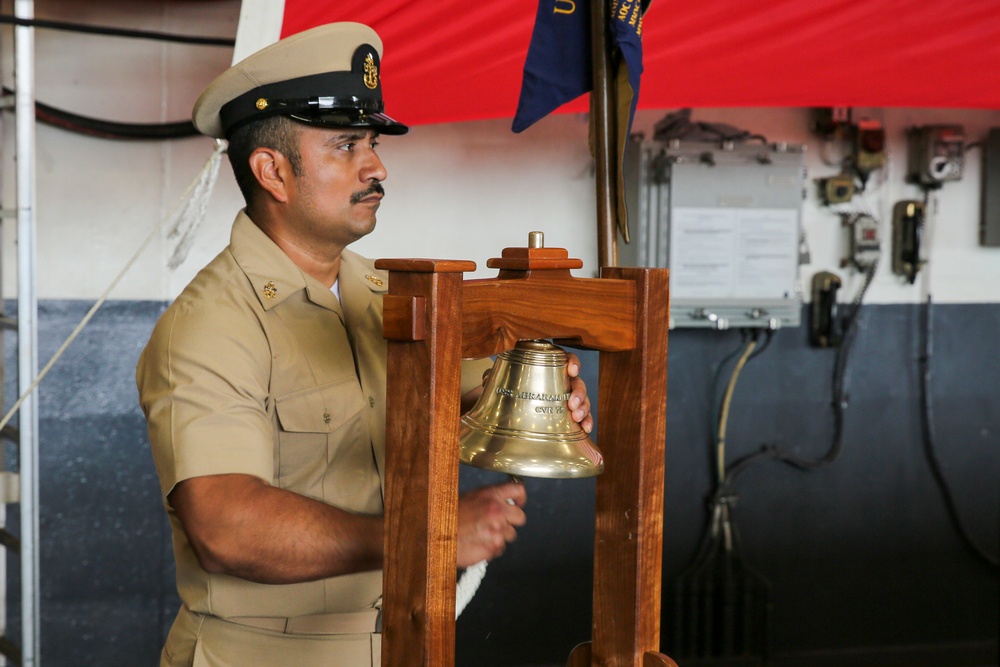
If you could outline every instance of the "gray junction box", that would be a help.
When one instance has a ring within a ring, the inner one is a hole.
[[[775,328],[799,325],[802,298],[799,277],[805,173],[804,146],[754,143],[722,144],[714,142],[652,141],[632,139],[626,152],[624,168],[631,243],[618,242],[619,265],[670,269],[671,327],[696,327],[722,329],[733,327]]]

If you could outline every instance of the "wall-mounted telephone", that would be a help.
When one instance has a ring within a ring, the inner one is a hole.
[[[925,204],[918,200],[903,200],[895,204],[893,214],[893,234],[892,269],[895,274],[905,276],[910,285],[914,283],[917,274],[925,263],[920,256],[925,217]]]
[[[957,181],[962,178],[964,167],[965,137],[963,126],[958,125],[933,125],[907,129],[908,147],[908,169],[907,180],[926,189],[940,188],[946,181]]]
[[[810,307],[810,343],[815,346],[822,347],[837,347],[840,343],[842,334],[840,318],[838,312],[837,292],[841,285],[841,280],[837,275],[829,272],[819,272],[812,277],[812,297]]]

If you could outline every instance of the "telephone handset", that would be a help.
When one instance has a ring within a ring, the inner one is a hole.
[[[837,347],[841,340],[840,320],[838,313],[837,291],[841,286],[841,279],[835,274],[823,271],[814,275],[812,281],[812,298],[810,308],[810,343],[815,346],[824,347]]]
[[[921,258],[921,248],[925,219],[925,204],[917,200],[903,200],[895,204],[893,219],[893,256],[892,269],[895,274],[905,276],[910,284],[914,283],[917,274],[925,263]]]

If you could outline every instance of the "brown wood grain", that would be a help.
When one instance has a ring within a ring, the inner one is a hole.
[[[435,307],[425,309],[425,340],[388,342],[388,377],[407,379],[387,394],[386,468],[385,475],[385,557],[383,581],[383,667],[438,667],[454,664],[456,547],[458,480],[457,438],[459,419],[462,273],[397,273],[391,275],[390,290],[394,293],[422,298]]]
[[[426,334],[426,298],[418,296],[408,296],[392,294],[386,294],[383,299],[383,333],[385,338],[389,340],[408,341],[424,340]]]
[[[591,642],[585,642],[574,647],[569,656],[566,667],[591,667]]]
[[[375,267],[382,270],[406,272],[437,273],[472,272],[476,270],[475,262],[468,260],[429,259],[423,258],[383,258],[375,261]]]
[[[664,654],[657,652],[646,652],[643,657],[642,667],[679,667],[677,663],[669,657]]]
[[[640,667],[643,654],[659,649],[666,397],[667,334],[669,313],[667,271],[618,268],[604,269],[606,277],[636,281],[636,348],[621,352],[600,353],[598,441],[605,456],[605,471],[597,480],[595,532],[593,664],[611,667]]]
[[[566,271],[511,272],[517,277],[466,281],[464,291],[463,356],[471,358],[485,357],[514,347],[518,340],[555,338],[569,345],[599,350],[624,350],[635,346],[635,286],[633,281],[575,278]]]

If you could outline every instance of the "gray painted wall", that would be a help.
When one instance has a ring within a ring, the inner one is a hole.
[[[771,582],[771,648],[775,665],[996,664],[998,576],[969,553],[950,524],[922,448],[918,388],[921,305],[878,305],[865,307],[849,368],[844,453],[831,468],[806,474],[772,462],[748,471],[737,483],[736,519],[746,561]],[[135,361],[165,303],[126,301],[106,303],[41,386],[42,665],[156,665],[160,645],[177,606],[169,537],[133,380]],[[589,637],[593,481],[527,480],[529,522],[504,557],[490,566],[484,584],[458,623],[458,665],[563,664],[573,646]],[[1000,325],[998,304],[935,305],[933,312],[932,390],[937,453],[967,527],[985,549],[997,554],[1000,519],[1000,360],[993,350]],[[670,602],[670,580],[690,562],[702,534],[711,479],[709,436],[710,387],[716,366],[740,344],[740,333],[674,330],[670,338],[664,570],[666,602]],[[737,386],[729,430],[730,460],[768,443],[815,457],[824,452],[831,438],[830,381],[833,352],[807,347],[805,328],[779,330],[768,348],[748,364]],[[41,360],[45,362],[90,307],[89,301],[47,301],[40,304]],[[596,395],[597,354],[584,352],[585,378]],[[487,474],[463,468],[463,487],[487,481]],[[7,374],[7,405],[14,401],[14,379]],[[8,579],[16,600],[17,572],[13,562]],[[18,637],[17,607],[13,605],[11,636]],[[6,344],[7,369],[14,368],[10,341]]]

